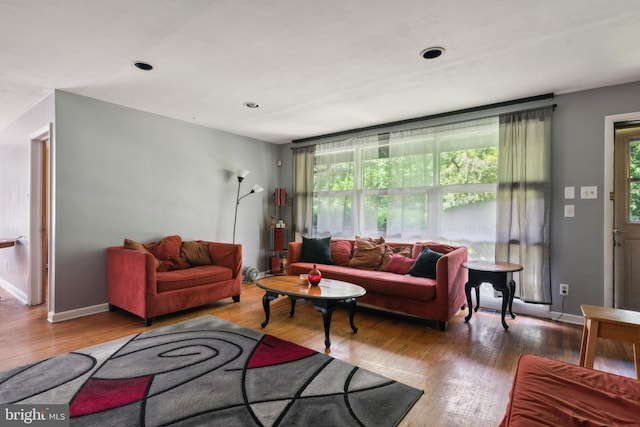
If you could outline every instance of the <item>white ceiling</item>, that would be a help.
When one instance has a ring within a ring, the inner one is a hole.
[[[489,0],[61,0],[0,0],[0,128],[4,128],[55,89],[66,91],[271,142],[282,143],[297,139],[553,92],[557,94],[640,80],[640,0],[545,0],[527,1]],[[419,53],[429,46],[442,46],[447,50],[441,58],[426,62]],[[152,72],[142,72],[130,64],[139,59],[157,66]],[[242,104],[249,101],[261,104],[259,109],[249,109]]]

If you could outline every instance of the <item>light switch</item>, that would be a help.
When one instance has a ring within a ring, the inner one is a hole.
[[[564,205],[564,216],[567,217],[575,217],[575,206],[573,205]]]
[[[597,199],[597,186],[584,186],[582,187],[581,188],[581,199]]]
[[[567,199],[574,199],[575,197],[575,187],[571,186],[569,187],[565,187],[564,190],[564,198]]]

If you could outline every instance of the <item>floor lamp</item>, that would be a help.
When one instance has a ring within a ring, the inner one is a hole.
[[[237,198],[235,211],[233,233],[233,239],[232,243],[236,244],[235,243],[235,238],[237,218],[238,208],[240,201],[244,198],[254,193],[258,193],[264,191],[262,187],[256,184],[249,192],[241,197],[240,192],[241,184],[245,178],[245,177],[251,172],[247,170],[243,170],[239,172],[237,177],[238,181]]]

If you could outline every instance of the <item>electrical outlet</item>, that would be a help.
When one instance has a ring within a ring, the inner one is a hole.
[[[568,296],[569,294],[569,284],[565,284],[561,283],[559,288],[559,292],[561,296]]]

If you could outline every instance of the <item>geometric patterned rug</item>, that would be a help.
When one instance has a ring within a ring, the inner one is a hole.
[[[212,316],[208,315],[101,344],[0,373],[0,404],[69,404],[70,425],[103,426],[217,426],[393,426],[398,424],[421,395],[422,391],[301,346]]]

